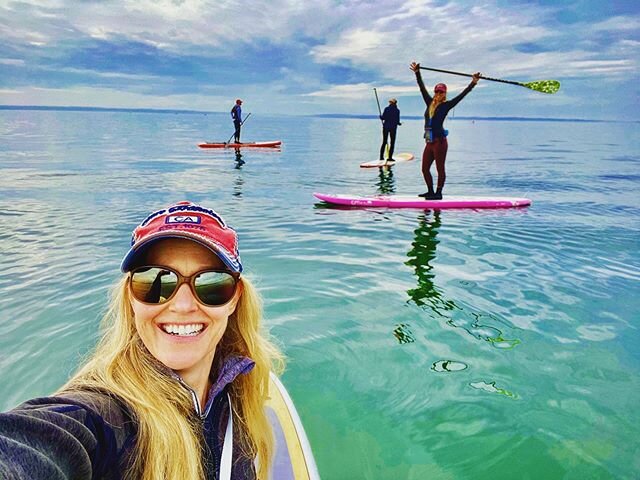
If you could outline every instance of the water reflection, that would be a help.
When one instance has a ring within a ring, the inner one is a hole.
[[[378,180],[376,184],[377,189],[379,194],[386,195],[390,195],[395,193],[395,181],[392,168],[390,167],[379,167],[379,171]]]
[[[446,301],[434,283],[435,274],[433,270],[432,262],[436,257],[436,249],[439,242],[437,238],[438,230],[441,225],[440,210],[435,210],[431,213],[427,210],[418,217],[418,227],[414,232],[414,241],[411,249],[406,255],[410,258],[405,264],[413,267],[418,280],[417,287],[407,291],[408,295],[416,305],[429,308],[439,316],[443,316],[442,310],[451,310],[457,307],[453,301]]]
[[[441,318],[445,319],[447,324],[455,328],[461,328],[474,338],[490,343],[494,348],[509,349],[519,344],[521,340],[505,338],[502,331],[488,322],[497,321],[492,314],[484,314],[472,311],[468,312],[452,299],[447,299],[436,285],[433,264],[436,257],[437,246],[440,242],[437,237],[441,224],[441,214],[439,210],[423,212],[418,218],[418,226],[414,232],[414,241],[411,249],[406,255],[410,258],[404,264],[413,267],[417,280],[417,286],[406,291],[411,301],[423,309],[428,309],[434,314]],[[395,330],[393,335],[400,340]],[[404,325],[404,329],[409,329],[409,325]]]
[[[242,158],[243,156],[240,148],[237,147],[233,150],[235,150],[235,168],[237,169],[241,169],[242,165],[246,164],[245,163],[245,162]]]
[[[408,324],[404,323],[396,324],[396,327],[393,332],[394,335],[400,344],[413,343],[415,340],[411,331]]]
[[[238,175],[234,182],[232,195],[239,198],[242,197],[243,191],[244,180],[242,176],[243,175]]]
[[[496,381],[490,382],[479,381],[477,382],[471,382],[469,385],[473,388],[478,390],[482,390],[487,392],[502,395],[514,399],[519,398],[517,394],[513,392],[503,388],[496,386]]]

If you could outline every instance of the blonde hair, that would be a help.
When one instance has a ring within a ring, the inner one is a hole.
[[[438,106],[446,101],[446,92],[445,94],[441,99],[438,97],[433,97],[428,109],[429,117],[433,118],[435,111]],[[438,98],[438,100],[435,99]]]
[[[114,287],[109,308],[103,320],[104,332],[95,350],[89,359],[58,393],[80,391],[106,391],[120,399],[131,409],[137,423],[138,433],[130,469],[124,474],[127,479],[157,480],[172,479],[204,479],[202,443],[202,423],[195,413],[191,397],[185,388],[168,375],[160,373],[158,361],[148,352],[136,330],[128,285],[128,276],[124,276]],[[243,289],[235,311],[229,318],[228,326],[216,349],[216,363],[232,354],[246,356],[255,361],[255,366],[249,373],[236,377],[230,389],[234,411],[234,422],[240,425],[241,434],[237,444],[246,455],[257,458],[259,479],[267,479],[274,449],[274,438],[264,407],[268,392],[270,370],[280,373],[284,366],[283,356],[261,328],[262,302],[257,290],[244,276],[241,281]]]

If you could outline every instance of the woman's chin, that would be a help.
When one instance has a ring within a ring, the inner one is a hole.
[[[162,355],[158,360],[167,367],[174,371],[178,373],[191,370],[199,364],[198,360],[191,355],[187,354],[175,354],[173,355]]]

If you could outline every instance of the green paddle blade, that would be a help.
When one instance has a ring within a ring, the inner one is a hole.
[[[540,80],[542,81],[537,81],[525,83],[520,84],[523,86],[536,91],[549,94],[554,94],[559,90],[560,86],[560,82],[555,80]]]

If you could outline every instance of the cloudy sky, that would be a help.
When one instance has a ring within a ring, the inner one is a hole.
[[[414,60],[427,66],[525,82],[557,78],[563,86],[554,96],[531,91],[525,88],[485,81],[457,109],[456,116],[516,116],[639,120],[640,4],[637,0],[374,0],[236,0],[0,0],[0,105],[52,105],[228,111],[235,97],[244,98],[244,111],[293,114],[338,113],[377,114],[373,87],[377,87],[383,107],[389,97],[397,97],[402,114],[419,115],[424,109],[409,63]],[[443,80],[454,94],[469,82],[463,77],[423,72],[428,87]]]

